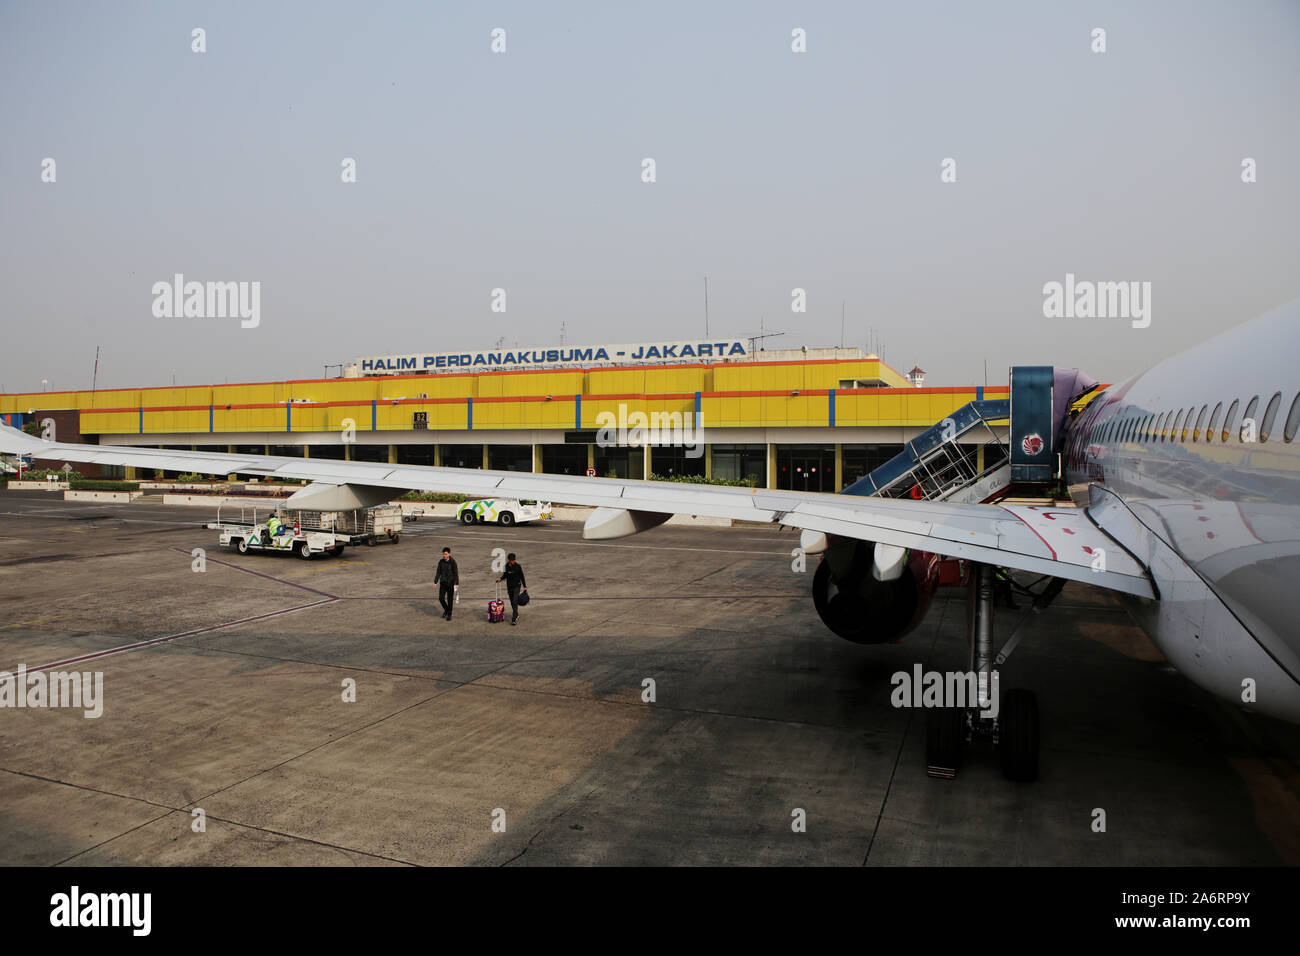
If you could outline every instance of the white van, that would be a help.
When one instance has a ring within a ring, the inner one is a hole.
[[[504,526],[544,519],[550,519],[553,515],[552,505],[531,499],[491,498],[470,500],[462,503],[457,510],[457,519],[467,525],[483,522],[496,522]]]

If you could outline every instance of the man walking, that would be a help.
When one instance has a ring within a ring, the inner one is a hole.
[[[454,604],[455,593],[459,585],[458,567],[450,552],[450,548],[444,548],[436,569],[434,581],[439,587],[439,599],[443,609],[443,618],[451,621]]]
[[[518,601],[521,590],[526,591],[527,589],[522,566],[517,563],[515,553],[508,553],[507,558],[507,564],[497,582],[505,580],[508,595],[512,610],[511,624],[516,626],[519,613],[518,608]]]

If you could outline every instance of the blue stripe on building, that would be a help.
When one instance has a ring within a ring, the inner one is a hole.
[[[836,389],[832,388],[828,390],[828,422],[829,426],[835,426],[836,422]]]

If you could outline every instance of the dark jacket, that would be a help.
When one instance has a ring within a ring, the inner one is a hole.
[[[437,565],[434,581],[435,585],[441,582],[453,585],[459,585],[458,567],[454,558],[440,559]]]
[[[507,564],[504,569],[501,576],[498,580],[504,580],[508,590],[510,590],[526,586],[526,583],[522,567],[517,561],[514,565]]]

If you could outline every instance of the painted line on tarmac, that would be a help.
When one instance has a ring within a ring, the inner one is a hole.
[[[205,559],[216,564],[322,596],[323,600],[238,620],[191,630],[172,635],[124,645],[25,669],[30,673],[75,664],[167,643],[188,637],[264,620],[297,611],[339,602],[339,596],[216,559]],[[188,556],[191,551],[181,548],[173,547],[168,549]]]
[[[37,666],[29,666],[24,669],[30,673],[76,664],[172,642],[183,638],[216,631],[245,624],[264,620],[297,611],[338,602],[338,598],[330,597],[325,600],[310,603],[238,620],[196,629],[145,641],[137,642]],[[8,673],[14,673],[16,668]]]
[[[322,591],[300,584],[214,558],[205,558],[206,562],[219,565],[266,579],[278,583],[287,585],[332,599],[337,600],[339,596]],[[169,549],[188,556],[192,553],[187,549],[173,547]]]

